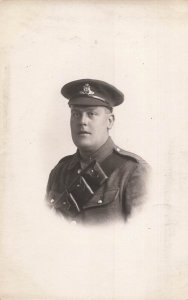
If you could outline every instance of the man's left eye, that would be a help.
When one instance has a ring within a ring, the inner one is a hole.
[[[89,116],[93,116],[97,114],[94,112],[89,112],[88,114]]]

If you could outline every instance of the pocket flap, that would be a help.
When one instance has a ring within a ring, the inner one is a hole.
[[[64,193],[59,193],[52,190],[52,191],[49,192],[48,202],[50,206],[56,209],[59,209],[60,208],[64,210],[69,210],[70,208],[70,204],[67,200],[66,194]]]
[[[119,192],[119,188],[115,187],[117,188],[113,188],[104,192],[104,191],[99,192],[92,197],[83,207],[83,209],[98,207],[107,205],[114,201],[116,199]]]

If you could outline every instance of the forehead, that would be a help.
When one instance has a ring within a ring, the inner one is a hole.
[[[105,111],[105,107],[101,106],[83,106],[75,105],[71,105],[71,111],[75,111],[74,110],[82,112],[89,111],[96,111],[100,112]]]

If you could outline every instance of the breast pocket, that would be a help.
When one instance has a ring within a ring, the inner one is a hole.
[[[119,188],[115,187],[116,188],[112,188],[106,191],[98,191],[83,207],[83,209],[100,208],[104,207],[112,206],[116,205],[116,203],[118,196],[119,192]]]
[[[48,203],[50,207],[56,209],[54,210],[59,210],[59,209],[64,212],[68,211],[70,208],[70,204],[67,200],[66,194],[64,193],[59,193],[55,191],[51,190],[49,193],[48,199]]]

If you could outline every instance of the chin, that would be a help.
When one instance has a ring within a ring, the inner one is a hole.
[[[91,145],[84,143],[77,143],[77,145],[75,145],[79,148],[78,149],[85,151],[91,151],[94,147]]]

